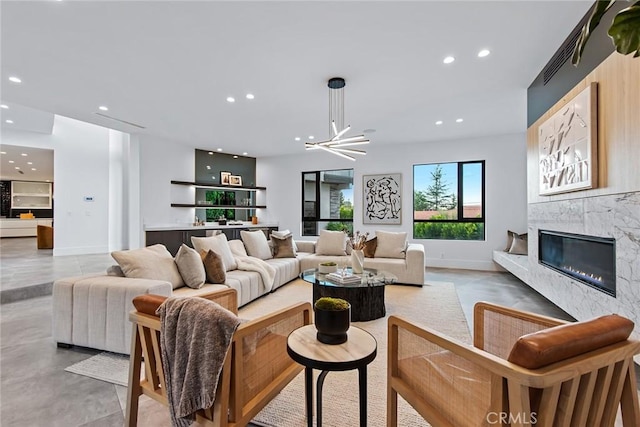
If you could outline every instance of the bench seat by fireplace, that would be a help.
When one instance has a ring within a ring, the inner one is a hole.
[[[529,276],[529,263],[528,256],[512,254],[499,250],[493,250],[493,260],[502,267],[524,282],[528,284]]]

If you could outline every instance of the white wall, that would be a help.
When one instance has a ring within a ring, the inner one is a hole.
[[[505,248],[507,229],[523,233],[527,230],[526,169],[526,134],[514,134],[463,140],[376,147],[375,140],[367,149],[367,156],[352,162],[327,153],[306,153],[299,155],[259,158],[257,162],[257,185],[266,186],[267,209],[258,213],[261,222],[278,222],[280,229],[291,229],[296,239],[301,239],[301,171],[354,168],[354,230],[373,232],[377,229],[407,232],[410,241],[425,244],[427,266],[489,270],[494,270],[498,268],[492,260],[492,250]],[[485,191],[486,241],[463,241],[417,240],[412,238],[413,164],[420,164],[452,162],[485,159]],[[362,226],[362,174],[402,173],[403,200],[402,209],[402,224],[397,226]]]
[[[158,137],[146,135],[138,135],[140,166],[140,197],[142,220],[143,224],[156,226],[161,225],[193,223],[195,215],[195,208],[172,208],[170,203],[195,203],[195,189],[185,186],[171,185],[172,180],[193,182],[195,175],[195,149],[167,140]]]
[[[109,252],[109,129],[60,116],[56,116],[54,120],[53,134],[54,156],[54,255],[67,255]],[[94,197],[92,202],[85,201],[83,197]]]

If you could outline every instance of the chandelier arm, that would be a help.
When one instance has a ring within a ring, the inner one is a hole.
[[[349,124],[347,127],[342,130],[338,133],[337,131],[336,134],[332,139],[332,140],[336,140],[338,139],[344,134],[350,130],[351,126]]]
[[[366,151],[362,150],[347,149],[345,148],[330,147],[331,150],[339,151],[340,152],[353,154],[362,155],[366,155]]]
[[[346,154],[341,153],[333,149],[318,145],[318,148],[331,153],[335,155],[339,156],[352,161],[355,161],[355,158]]]

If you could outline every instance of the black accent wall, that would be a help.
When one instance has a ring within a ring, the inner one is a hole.
[[[256,159],[252,157],[238,156],[235,158],[230,154],[214,152],[208,155],[209,151],[196,149],[195,160],[195,181],[199,183],[205,183],[213,185],[220,185],[220,171],[231,172],[232,175],[238,175],[242,177],[242,185],[250,187],[256,186]],[[207,166],[211,167],[208,170]]]
[[[570,57],[545,85],[543,79],[544,72],[558,52],[563,49],[570,36],[570,34],[529,87],[527,93],[527,127],[530,126],[601,63],[616,49],[607,33],[607,31],[616,13],[624,8],[630,6],[630,2],[618,0],[603,18],[599,25],[589,39],[580,63],[577,67],[573,65]],[[575,28],[581,28],[591,14],[591,9],[585,17]]]

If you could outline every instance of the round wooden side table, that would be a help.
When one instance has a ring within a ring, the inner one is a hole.
[[[287,351],[293,360],[305,366],[305,387],[307,423],[308,427],[313,427],[313,369],[321,370],[317,380],[317,426],[320,427],[322,422],[322,389],[325,377],[331,371],[342,371],[358,369],[359,375],[359,403],[360,427],[366,427],[367,423],[367,365],[373,361],[377,354],[377,343],[374,337],[368,332],[352,325],[347,332],[348,338],[346,342],[338,345],[328,345],[317,340],[315,324],[304,326],[295,330],[288,336],[287,345]]]

